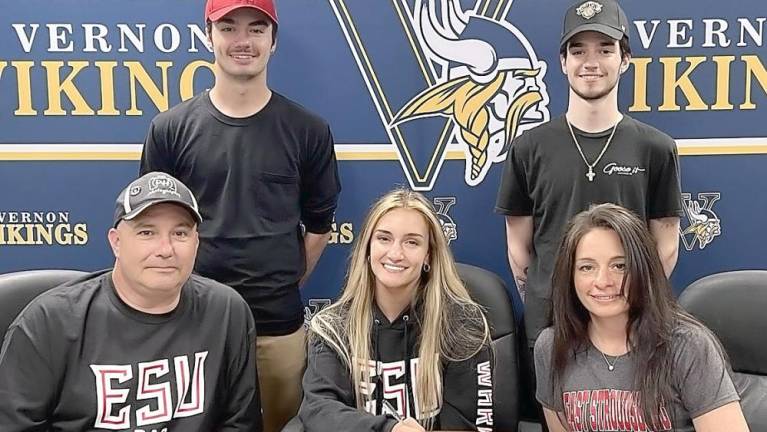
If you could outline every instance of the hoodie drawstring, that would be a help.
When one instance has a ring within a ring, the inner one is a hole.
[[[405,362],[405,379],[407,407],[403,407],[405,416],[410,416],[417,419],[417,414],[415,408],[415,401],[413,393],[413,383],[411,377],[411,353],[409,349],[409,315],[406,314],[401,317],[404,323],[404,330],[403,347]],[[376,374],[375,379],[376,385],[375,396],[375,415],[381,415],[384,396],[383,391],[383,382],[382,371],[380,365],[381,354],[380,349],[380,332],[382,323],[377,317],[374,321],[375,355],[375,362]]]
[[[380,352],[380,338],[379,340],[381,322],[379,319],[375,319],[375,357],[376,383],[376,388],[375,395],[376,400],[375,415],[381,415],[382,411],[383,389],[383,380],[381,375],[380,360],[381,357]]]
[[[409,315],[404,315],[403,320],[405,324],[404,337],[405,366],[406,387],[409,413],[409,415],[417,419],[417,414],[415,411],[414,399],[412,389],[412,385],[410,363],[410,354],[408,340]]]

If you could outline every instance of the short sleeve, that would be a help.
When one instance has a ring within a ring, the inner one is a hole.
[[[308,231],[314,233],[325,233],[330,231],[341,187],[334,149],[334,141],[329,127],[326,124],[324,129],[319,133],[308,151],[308,156],[302,165],[301,182],[301,218]]]
[[[159,171],[175,175],[173,168],[174,164],[168,156],[166,136],[165,130],[168,126],[162,126],[163,123],[158,121],[157,116],[150,124],[143,147],[139,170],[141,175],[155,171]]]
[[[686,328],[677,330],[673,340],[674,346],[673,367],[672,371],[674,383],[682,405],[693,419],[726,404],[740,399],[731,378],[730,370],[719,348],[719,344],[714,335],[704,328]]]
[[[55,403],[56,389],[61,378],[58,367],[54,370],[48,359],[60,358],[61,353],[51,349],[59,344],[51,342],[49,324],[46,318],[46,312],[37,301],[27,307],[9,328],[0,351],[0,416],[0,423],[4,432],[36,430],[45,424],[50,414],[50,407]]]
[[[564,411],[560,398],[556,397],[553,387],[551,376],[551,358],[553,346],[553,340],[554,332],[552,328],[546,328],[540,335],[536,341],[534,348],[534,354],[536,381],[536,398],[544,407],[554,411]]]
[[[682,212],[681,203],[681,191],[679,171],[679,163],[676,144],[672,138],[662,135],[668,141],[657,150],[652,161],[652,171],[648,193],[648,218],[652,219],[666,217],[681,216]]]
[[[533,203],[530,197],[530,193],[527,182],[525,160],[523,156],[526,140],[526,134],[515,138],[509,151],[508,152],[497,196],[495,211],[497,213],[509,216],[527,216],[532,215],[533,209]]]

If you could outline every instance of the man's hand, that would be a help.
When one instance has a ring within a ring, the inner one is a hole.
[[[425,429],[414,419],[409,417],[404,420],[397,423],[392,430],[392,432],[425,432]]]

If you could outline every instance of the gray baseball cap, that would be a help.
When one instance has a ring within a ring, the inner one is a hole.
[[[159,172],[150,172],[132,182],[120,192],[116,200],[113,227],[117,226],[120,221],[133,219],[146,209],[156,204],[163,203],[174,203],[185,207],[199,225],[202,221],[197,202],[193,194],[183,183],[167,173]]]
[[[560,48],[564,47],[570,38],[576,34],[585,31],[595,31],[604,34],[613,39],[618,40],[629,36],[629,23],[627,17],[617,1],[613,0],[588,0],[586,1],[580,1],[569,8],[566,13],[564,18],[564,22],[560,44]]]

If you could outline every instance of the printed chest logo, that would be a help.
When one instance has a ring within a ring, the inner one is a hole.
[[[617,431],[621,432],[642,431],[672,431],[672,425],[666,407],[662,406],[653,428],[649,426],[654,422],[644,419],[639,402],[640,392],[612,389],[570,391],[562,393],[562,399],[567,423],[570,431]]]
[[[376,402],[375,397],[378,385],[382,385],[382,393],[389,406],[383,405],[382,411],[385,415],[392,408],[396,409],[399,416],[415,418],[421,420],[436,416],[442,410],[439,406],[426,410],[421,410],[418,404],[419,389],[416,382],[419,358],[410,359],[410,380],[414,405],[417,414],[410,412],[409,398],[405,376],[405,360],[385,363],[372,360],[368,361],[368,369],[370,384],[362,382],[358,383],[363,394],[371,396],[365,406],[365,410],[374,415],[376,411]],[[475,423],[478,432],[491,432],[493,428],[493,392],[492,369],[488,360],[477,364],[476,373],[477,392],[476,397],[476,416]]]
[[[378,362],[370,359],[367,367],[370,380],[370,384],[362,382],[358,383],[362,394],[369,396],[364,410],[374,415],[376,411],[376,397],[379,384],[383,397],[402,417],[411,417],[421,420],[435,416],[440,412],[440,407],[434,407],[423,413],[418,404],[418,396],[419,389],[415,382],[419,365],[419,358],[412,358],[410,362],[410,379],[412,395],[414,399],[413,403],[416,413],[410,412],[409,395],[407,389],[406,369],[404,360],[389,362]],[[390,409],[384,405],[383,414],[389,413]]]
[[[646,169],[640,166],[636,165],[634,166],[630,165],[626,165],[614,162],[610,162],[603,167],[603,173],[609,176],[615,175],[628,176],[634,176],[635,174],[642,173],[646,172]]]
[[[168,431],[164,424],[174,419],[194,416],[203,413],[205,405],[205,362],[209,351],[194,353],[194,364],[191,368],[188,356],[182,355],[173,358],[173,374],[171,374],[170,360],[164,359],[153,361],[141,362],[136,365],[89,365],[94,376],[97,406],[96,418],[93,427],[110,430],[129,430],[135,427],[154,426],[150,429],[136,429],[135,432],[154,430],[158,432]],[[132,402],[127,401],[131,394],[135,395]]]

